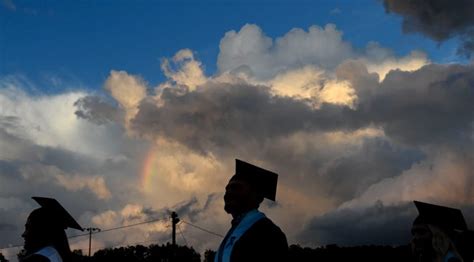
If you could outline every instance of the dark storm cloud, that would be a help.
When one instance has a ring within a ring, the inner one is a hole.
[[[144,207],[139,213],[129,216],[123,218],[126,220],[142,219],[144,215],[146,219],[154,219],[161,218],[166,219],[170,217],[171,212],[176,212],[180,217],[184,217],[188,218],[193,222],[197,219],[207,211],[213,201],[216,200],[216,194],[209,194],[206,199],[205,203],[201,203],[196,197],[192,197],[189,199],[176,204],[170,207],[165,207],[161,209],[157,210],[149,207]]]
[[[238,147],[242,142],[255,143],[263,143],[275,138],[288,135],[298,131],[325,130],[350,130],[361,127],[357,118],[352,118],[352,110],[348,107],[325,104],[319,109],[313,109],[305,103],[288,97],[273,96],[266,87],[247,84],[234,85],[230,84],[210,84],[204,89],[197,91],[181,93],[169,88],[164,90],[161,98],[164,104],[158,107],[153,100],[144,100],[140,105],[138,114],[132,121],[132,126],[134,130],[146,136],[155,136],[159,135],[174,139],[198,151],[205,152],[213,148],[225,148]]]
[[[352,131],[373,125],[382,127],[388,137],[410,145],[448,144],[469,140],[474,118],[474,71],[472,66],[460,66],[428,65],[414,72],[393,71],[389,73],[382,83],[378,83],[377,78],[353,62],[342,65],[338,70],[338,75],[350,81],[360,97],[356,110],[341,105],[324,104],[318,109],[313,109],[304,102],[288,97],[273,96],[266,87],[250,85],[212,84],[201,90],[189,92],[176,92],[170,88],[164,90],[161,98],[164,104],[159,106],[152,100],[145,100],[141,103],[138,114],[132,121],[132,129],[146,136],[164,136],[178,141],[198,151],[207,152],[217,148],[238,148],[244,143],[262,145],[269,141],[299,132],[338,131]]]
[[[417,214],[415,207],[412,203],[408,203],[397,206],[385,206],[379,202],[373,206],[363,209],[346,209],[336,210],[319,217],[314,218],[305,228],[300,236],[302,240],[310,244],[324,245],[336,243],[340,245],[350,246],[355,245],[372,244],[376,243],[380,245],[394,245],[407,244],[410,239],[411,224]]]
[[[217,195],[215,194],[209,194],[207,197],[206,201],[202,207],[198,200],[194,197],[187,201],[179,204],[172,209],[180,215],[180,216],[184,217],[188,217],[192,221],[190,222],[195,222],[198,218],[206,212],[210,206],[211,203],[216,200]]]
[[[368,103],[361,106],[361,110],[367,113],[370,117],[372,122],[382,126],[386,135],[394,139],[410,145],[461,145],[467,142],[472,144],[472,124],[474,120],[474,69],[472,65],[466,66],[451,65],[451,66],[437,65],[432,64],[413,72],[392,71],[387,76]]]
[[[340,199],[347,200],[354,198],[363,192],[371,185],[387,178],[394,177],[398,175],[405,170],[409,169],[413,163],[421,160],[425,157],[422,153],[416,150],[398,147],[381,138],[376,138],[372,139],[365,139],[361,148],[351,154],[337,158],[324,174],[327,189],[329,195],[337,195]]]
[[[399,245],[406,244],[410,241],[411,235],[410,231],[413,221],[418,215],[415,205],[411,202],[389,206],[378,202],[372,206],[360,209],[339,209],[328,213],[322,216],[313,218],[304,229],[300,236],[302,240],[312,244],[324,245],[336,243],[340,245],[351,245],[374,244]],[[460,207],[456,206],[453,208],[459,208],[463,213],[469,228],[473,229],[474,223],[474,206],[470,205],[465,205]]]
[[[101,98],[96,96],[86,96],[81,98],[74,103],[77,109],[75,113],[77,117],[89,120],[94,123],[99,124],[105,124],[111,122],[116,122],[123,117],[123,112],[119,109],[108,103]]]
[[[382,127],[388,137],[410,145],[448,144],[469,141],[473,142],[470,136],[474,119],[474,81],[474,67],[470,65],[446,65],[430,64],[412,72],[396,70],[392,70],[380,84],[374,74],[370,74],[362,63],[351,61],[343,64],[339,67],[337,73],[339,78],[350,81],[358,96],[358,102],[357,113],[352,115],[360,118],[357,122],[371,123]]]
[[[314,137],[308,136],[282,143],[279,140],[254,150],[251,156],[266,163],[267,168],[276,171],[281,175],[279,179],[286,185],[291,185],[297,187],[299,191],[309,195],[313,195],[316,187],[320,194],[331,198],[339,202],[347,201],[357,196],[363,192],[371,185],[387,178],[396,177],[402,172],[408,169],[415,163],[424,159],[426,155],[418,149],[400,146],[383,137],[366,137],[353,146],[343,143],[338,145],[333,143],[324,141],[325,137]],[[304,148],[299,147],[298,143],[305,143]],[[354,141],[361,138],[347,138]]]
[[[408,1],[388,0],[384,0],[384,5],[387,12],[397,13],[403,17],[403,31],[408,33],[417,32],[421,33],[439,42],[446,40],[453,37],[460,37],[462,43],[458,50],[461,53],[470,56],[474,50],[474,15],[474,1],[470,0],[458,0],[454,1],[438,0],[412,0]]]

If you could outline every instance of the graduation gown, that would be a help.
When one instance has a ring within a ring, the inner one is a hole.
[[[26,257],[22,260],[20,261],[25,262],[63,262],[63,260],[58,252],[55,248],[51,246],[48,246],[41,249],[33,254]]]
[[[234,245],[230,258],[230,262],[263,262],[267,261],[272,262],[282,262],[287,261],[288,250],[288,246],[286,237],[279,227],[274,224],[270,219],[264,217],[251,226],[240,238]]]

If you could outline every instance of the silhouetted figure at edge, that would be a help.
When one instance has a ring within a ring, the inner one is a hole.
[[[416,262],[463,262],[464,260],[462,255],[459,251],[458,247],[461,243],[461,237],[463,233],[468,231],[466,223],[460,210],[416,201],[414,202],[419,212],[419,216],[414,220],[412,228],[412,251]]]
[[[26,254],[21,260],[21,262],[68,262],[72,260],[72,255],[66,235],[64,230],[68,228],[83,230],[82,228],[66,210],[55,199],[40,197],[32,197],[41,207],[32,211],[29,216],[25,225],[25,230],[22,236],[24,239],[24,247]]]
[[[220,245],[215,257],[215,262],[238,262],[267,261],[271,262],[278,261],[286,261],[288,253],[288,246],[285,234],[269,219],[262,212],[258,211],[259,206],[264,198],[275,201],[278,174],[255,166],[240,160],[236,159],[236,173],[227,184],[224,199],[226,212],[232,215],[233,219],[231,228]]]

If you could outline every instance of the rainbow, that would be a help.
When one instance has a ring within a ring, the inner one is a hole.
[[[157,149],[155,146],[151,147],[146,156],[144,162],[143,167],[141,173],[141,184],[142,188],[146,191],[150,191],[150,186],[152,183],[152,178],[158,174],[157,153]]]

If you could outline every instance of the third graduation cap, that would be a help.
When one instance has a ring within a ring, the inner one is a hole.
[[[56,199],[43,197],[32,197],[41,207],[41,208],[45,210],[54,221],[60,224],[64,229],[71,228],[77,229],[83,231],[83,229],[77,222],[62,206]]]
[[[275,201],[276,195],[277,186],[278,174],[275,173],[256,166],[241,160],[236,159],[236,168],[234,178],[242,179],[250,183],[256,187],[259,192],[263,195],[263,197],[273,201]]]
[[[436,225],[447,229],[451,229],[463,231],[467,230],[467,225],[461,210],[448,207],[442,206],[416,201],[414,201],[415,205],[418,209],[419,215],[415,221],[415,223],[423,223]]]

